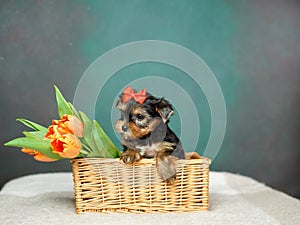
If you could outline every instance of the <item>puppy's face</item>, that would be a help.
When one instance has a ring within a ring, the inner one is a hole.
[[[116,121],[115,127],[116,131],[121,134],[125,141],[144,139],[150,136],[153,131],[161,124],[166,124],[173,113],[174,113],[170,104],[170,103],[163,99],[159,99],[147,93],[147,100],[142,104],[138,103],[132,99],[129,102],[123,103],[120,97],[116,103],[116,107],[120,110],[121,114],[120,119]]]

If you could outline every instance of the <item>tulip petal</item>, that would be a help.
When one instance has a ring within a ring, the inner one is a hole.
[[[56,153],[60,156],[64,158],[74,158],[78,156],[80,152],[82,146],[80,140],[75,136],[71,134],[65,134],[60,137],[51,141],[50,145],[54,153]]]
[[[25,153],[33,156],[35,160],[42,162],[53,162],[59,160],[57,159],[53,159],[46,156],[39,152],[39,151],[31,149],[25,148],[21,149],[21,151]]]
[[[83,137],[84,130],[84,126],[81,120],[79,119],[75,116],[70,116],[69,114],[68,118],[68,122],[67,120],[66,124],[68,127],[72,132],[75,136],[79,137]]]

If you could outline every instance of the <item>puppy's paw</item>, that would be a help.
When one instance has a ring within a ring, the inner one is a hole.
[[[176,162],[177,158],[173,156],[167,155],[158,155],[156,159],[156,164],[158,172],[158,173],[164,181],[165,181],[169,184],[173,184],[175,182],[176,178]]]
[[[121,160],[125,163],[128,164],[132,164],[142,159],[142,157],[140,153],[138,151],[129,149],[127,151],[123,152],[121,157],[120,160]]]

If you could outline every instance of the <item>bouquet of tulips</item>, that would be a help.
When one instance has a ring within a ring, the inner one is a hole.
[[[32,131],[23,131],[24,137],[18,138],[5,143],[5,146],[10,146],[21,147],[23,152],[33,156],[35,160],[45,162],[50,162],[65,158],[90,157],[117,158],[120,156],[120,152],[103,130],[96,120],[92,121],[82,112],[78,112],[70,102],[67,102],[57,87],[54,86],[60,120],[53,120],[50,126],[46,127],[31,121],[21,118],[16,120],[32,129]]]

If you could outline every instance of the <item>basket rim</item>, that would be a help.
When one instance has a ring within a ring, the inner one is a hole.
[[[102,163],[120,163],[125,164],[119,159],[121,158],[75,158],[70,160],[72,164],[73,163],[77,162]],[[177,160],[177,163],[182,164],[197,164],[210,165],[211,163],[211,159],[205,157],[201,157],[201,159],[191,159],[187,160],[185,159],[181,159]],[[156,164],[156,162],[154,158],[149,159],[145,158],[144,158],[139,161],[134,163],[133,165],[155,164]]]

